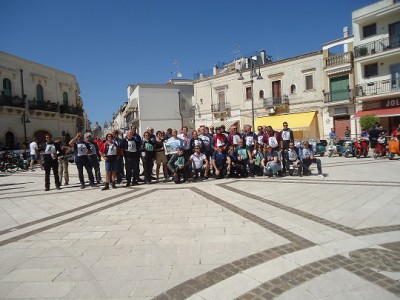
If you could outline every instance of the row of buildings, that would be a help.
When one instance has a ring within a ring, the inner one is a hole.
[[[1,84],[0,107],[0,149],[13,149],[24,148],[35,138],[40,142],[44,142],[46,133],[50,133],[57,139],[62,139],[68,136],[74,137],[78,131],[90,129],[89,121],[83,105],[79,85],[74,75],[49,67],[0,51],[0,80]]]
[[[382,0],[352,12],[352,35],[349,34],[349,29],[344,27],[342,38],[323,44],[321,50],[274,62],[270,56],[264,51],[243,56],[231,62],[215,65],[213,69],[195,74],[194,80],[172,80],[165,84],[145,84],[129,85],[127,89],[127,100],[113,116],[112,129],[124,129],[136,124],[142,134],[150,126],[158,130],[186,126],[190,129],[197,128],[201,125],[213,126],[224,125],[228,127],[234,124],[240,127],[245,124],[262,125],[271,125],[275,129],[282,129],[282,122],[286,120],[295,132],[295,138],[326,138],[333,127],[338,136],[344,136],[344,132],[348,126],[354,136],[360,133],[359,118],[371,114],[378,116],[382,125],[389,130],[400,123],[400,4],[398,0]]]

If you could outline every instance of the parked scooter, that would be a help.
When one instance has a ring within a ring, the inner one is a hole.
[[[327,141],[325,140],[320,140],[320,141],[318,144],[315,139],[310,139],[309,141],[311,146],[314,153],[315,154],[317,154],[321,156],[324,156],[325,154],[327,143]]]
[[[354,142],[350,140],[345,140],[342,147],[343,152],[343,156],[346,158],[348,158],[350,154],[354,157],[355,157],[354,144]]]
[[[376,159],[379,157],[385,157],[386,155],[386,141],[385,136],[380,136],[377,140],[376,144],[375,145],[373,156],[374,159]]]
[[[399,142],[397,138],[396,137],[392,137],[389,142],[388,145],[389,158],[390,160],[394,159],[395,155],[400,155]]]
[[[354,144],[355,151],[355,155],[358,159],[359,158],[363,155],[365,157],[367,157],[368,153],[368,143],[369,139],[365,137],[360,137]]]
[[[326,148],[326,149],[328,152],[328,156],[331,157],[332,157],[333,154],[337,154],[340,156],[342,156],[343,152],[342,146],[343,142],[343,140],[339,140],[339,142],[334,141],[336,140],[331,140]]]

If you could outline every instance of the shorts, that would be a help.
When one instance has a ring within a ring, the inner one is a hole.
[[[31,160],[33,161],[37,160],[36,155],[32,155],[31,153],[30,157],[31,155]]]
[[[113,160],[115,161],[105,161],[105,168],[106,172],[114,171],[118,171],[118,169],[119,161],[117,160]]]
[[[156,164],[158,164],[158,165],[162,163],[165,164],[168,162],[167,158],[164,152],[162,151],[160,152],[156,152]]]

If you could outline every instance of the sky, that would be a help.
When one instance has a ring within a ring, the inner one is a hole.
[[[351,18],[352,11],[376,2],[378,0],[308,0],[302,1],[288,0],[284,1],[190,0],[68,0],[12,0],[3,5],[0,21],[0,50],[71,74],[75,75],[79,84],[84,105],[90,120],[94,124],[97,120],[101,126],[112,119],[112,115],[127,99],[127,85],[142,83],[164,83],[182,73],[184,79],[193,79],[194,73],[212,68],[216,63],[233,61],[239,48],[242,55],[263,49],[272,57],[274,61],[320,50],[322,44],[343,37],[342,28],[347,25],[352,35]]]

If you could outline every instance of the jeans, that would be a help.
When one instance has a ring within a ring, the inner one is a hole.
[[[309,168],[312,163],[316,163],[317,165],[318,174],[322,174],[322,169],[321,160],[317,158],[310,159],[310,158],[308,159],[304,159],[302,160],[303,164],[303,172],[305,173],[309,173]]]
[[[85,185],[85,182],[83,172],[83,168],[85,168],[88,174],[90,184],[94,184],[94,179],[92,169],[88,156],[82,156],[76,158],[76,165],[78,170],[79,180],[81,185]]]
[[[50,178],[51,168],[53,171],[54,178],[55,180],[55,184],[56,186],[60,186],[60,183],[58,171],[58,161],[56,160],[52,160],[50,161],[44,161],[43,165],[45,172],[45,187],[48,188],[50,187]]]
[[[97,156],[95,155],[90,155],[89,157],[90,163],[94,171],[96,179],[97,182],[100,183],[102,179],[101,178],[100,164]]]

